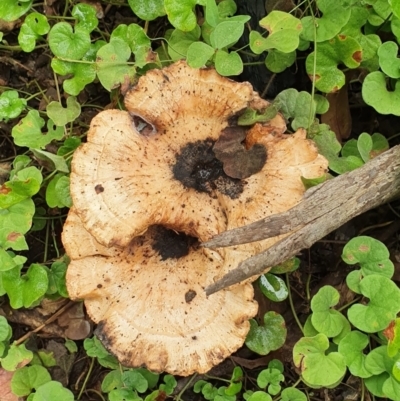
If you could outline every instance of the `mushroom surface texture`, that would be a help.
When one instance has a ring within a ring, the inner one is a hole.
[[[219,76],[214,69],[191,69],[183,60],[161,70],[151,70],[129,91],[125,99],[126,111],[110,110],[99,113],[92,121],[86,142],[75,152],[72,163],[71,194],[74,205],[65,224],[62,239],[67,253],[71,259],[67,274],[67,286],[71,299],[83,299],[89,315],[98,326],[97,334],[109,350],[126,366],[146,366],[151,370],[183,375],[205,372],[228,356],[243,344],[249,328],[248,319],[255,315],[257,309],[250,280],[206,297],[203,289],[219,279],[245,259],[267,248],[281,238],[277,237],[253,243],[213,250],[202,248],[198,244],[221,232],[251,223],[267,216],[286,211],[301,201],[305,190],[301,177],[312,178],[322,176],[327,171],[327,163],[303,129],[287,136],[285,122],[279,114],[269,122],[244,128],[237,125],[237,118],[248,108],[263,112],[269,103],[260,98],[249,83],[238,83]]]

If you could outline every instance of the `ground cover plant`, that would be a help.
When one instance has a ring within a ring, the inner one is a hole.
[[[352,221],[300,256],[272,269],[255,283],[260,307],[242,350],[206,375],[182,378],[121,366],[92,333],[92,327],[81,305],[70,302],[64,281],[68,262],[59,235],[72,202],[69,192],[70,163],[75,150],[84,141],[91,118],[105,108],[123,108],[123,94],[148,69],[160,68],[183,58],[194,68],[213,66],[220,75],[248,81],[272,102],[262,115],[249,108],[238,121],[243,126],[270,120],[278,111],[287,119],[290,133],[303,126],[329,162],[330,175],[303,181],[307,187],[355,169],[398,143],[398,126],[400,113],[398,48],[400,41],[400,7],[395,0],[289,1],[260,3],[258,8],[234,0],[124,0],[102,1],[48,0],[42,3],[31,0],[1,0],[0,5],[0,293],[3,305],[0,320],[0,399],[11,401],[23,397],[29,400],[143,400],[186,399],[266,401],[270,400],[377,399],[400,400],[400,305],[398,247],[398,202],[391,203]]]

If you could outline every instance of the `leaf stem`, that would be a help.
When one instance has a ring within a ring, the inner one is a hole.
[[[288,291],[288,297],[292,313],[295,320],[302,333],[304,334],[304,330],[302,324],[301,324],[294,307],[291,291],[291,289],[289,279],[289,274],[287,273],[285,274],[286,278],[286,283]]]
[[[79,401],[85,389],[90,376],[92,372],[95,360],[94,356],[91,361],[91,363],[87,374],[85,378],[84,383],[83,383],[79,393],[77,397],[77,401]]]

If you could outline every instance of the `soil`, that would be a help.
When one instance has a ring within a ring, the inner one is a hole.
[[[332,285],[340,291],[342,305],[352,301],[352,296],[343,281],[350,268],[341,261],[341,253],[345,243],[356,235],[369,235],[385,243],[389,249],[396,267],[395,280],[400,281],[399,214],[399,201],[384,205],[352,220],[301,254],[301,268],[289,276],[295,311],[303,323],[310,310],[310,297],[324,285]],[[73,310],[66,309],[63,319],[58,318],[30,338],[27,348],[53,350],[59,369],[53,368],[53,375],[76,394],[88,371],[91,361],[82,348],[82,338],[91,334],[91,324],[83,309]],[[50,65],[52,55],[46,45],[30,53],[0,49],[0,90],[13,88],[31,98],[28,102],[29,108],[44,111],[48,101],[57,98],[57,85],[60,89],[64,78],[55,76]],[[347,101],[336,104],[333,100],[330,113],[338,128],[338,138],[341,142],[356,137],[363,132],[373,133],[378,132],[386,136],[392,145],[398,144],[399,117],[380,115],[362,102],[360,83],[354,79],[345,87]],[[260,306],[258,317],[260,322],[266,311],[275,310],[284,316],[288,331],[287,341],[281,349],[265,357],[260,357],[244,347],[229,359],[212,370],[211,376],[229,377],[235,364],[242,366],[250,383],[254,381],[259,371],[267,365],[269,360],[277,358],[285,363],[286,382],[297,380],[298,375],[292,363],[292,347],[301,335],[288,302],[272,303],[258,292],[257,297]],[[83,138],[92,117],[101,109],[114,107],[122,95],[117,89],[111,95],[96,82],[87,86],[78,98],[82,106],[82,114],[73,126],[73,134]],[[57,258],[56,246],[63,255],[60,235],[67,210],[50,209],[43,203],[38,205],[46,208],[46,215],[58,215],[58,220],[48,233],[44,230],[31,232],[27,238],[29,246],[27,266],[31,263],[42,263],[45,252],[44,245],[46,236],[50,235],[54,240],[47,251],[47,262]],[[254,84],[255,88],[269,98],[287,87],[289,81],[291,87],[303,90],[312,88],[310,82],[300,67],[295,66],[287,71],[274,77],[260,79],[260,73],[247,68],[242,76]],[[21,337],[47,320],[60,308],[60,304],[43,306],[40,314],[37,309],[15,314],[12,319],[15,339]],[[16,155],[25,153],[27,149],[14,146],[10,132],[17,120],[0,123],[0,167],[7,168]],[[129,8],[102,4],[105,16],[100,23],[100,30],[110,32],[120,23],[137,22]],[[65,330],[76,319],[83,330],[78,341],[79,351],[75,358],[68,358],[59,345],[64,343]],[[349,383],[332,390],[313,390],[313,400],[341,400],[346,398],[351,387],[358,395],[359,383]],[[97,390],[107,370],[96,364],[86,384],[86,389]],[[47,16],[63,14],[64,2],[60,0],[47,1],[46,10],[38,7],[38,11],[46,12]],[[164,18],[150,24],[149,36],[162,36],[168,26]],[[17,30],[13,29],[5,37],[9,45],[17,45]],[[188,390],[182,398],[195,400],[202,398]],[[99,399],[89,391],[83,394],[81,400]],[[8,299],[3,297],[3,313],[10,313]],[[181,379],[178,383],[178,389],[183,388],[187,379]],[[309,285],[309,294],[305,291]]]

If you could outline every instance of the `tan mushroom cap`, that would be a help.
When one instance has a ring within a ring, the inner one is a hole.
[[[158,228],[153,226],[142,236],[135,238],[125,249],[101,247],[85,229],[75,211],[71,208],[63,235],[63,243],[72,245],[67,248],[68,254],[79,257],[71,261],[67,273],[67,286],[71,299],[85,299],[86,309],[93,321],[99,324],[96,333],[108,349],[126,366],[144,366],[153,371],[165,371],[172,374],[187,375],[197,372],[204,373],[241,347],[249,329],[248,319],[257,313],[257,305],[253,300],[253,287],[249,284],[239,285],[206,298],[204,288],[216,274],[222,275],[223,256],[219,252],[198,248],[191,248],[188,254],[177,259],[164,259],[154,248]],[[75,237],[82,240],[76,243]]]
[[[173,177],[172,171],[177,155],[187,143],[207,140],[216,141],[230,118],[250,105],[259,108],[265,107],[268,103],[257,96],[249,83],[238,83],[219,76],[213,69],[192,69],[182,60],[162,70],[152,70],[139,79],[138,83],[126,97],[126,106],[131,114],[139,116],[155,127],[156,133],[146,133],[138,132],[129,113],[116,110],[103,111],[92,120],[86,143],[75,152],[72,164],[71,183],[71,195],[77,211],[84,225],[101,244],[108,246],[126,246],[132,238],[143,233],[150,224],[160,224],[180,230],[204,240],[225,230],[227,222],[216,196],[186,188]],[[282,117],[278,116],[269,124],[271,129],[284,131],[285,125]]]

